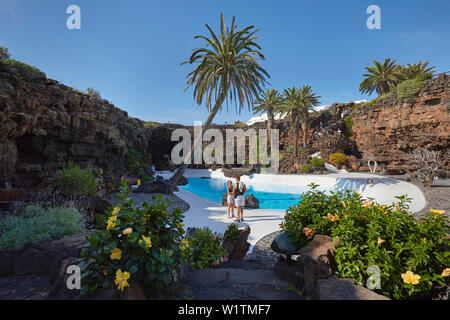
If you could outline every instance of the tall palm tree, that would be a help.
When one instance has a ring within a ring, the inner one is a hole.
[[[428,60],[424,62],[420,60],[418,63],[408,64],[405,66],[400,66],[400,71],[403,77],[403,79],[408,80],[414,79],[418,77],[419,75],[424,74],[433,74],[435,71],[435,66],[427,66],[429,65],[429,61]]]
[[[285,101],[276,111],[282,115],[288,116],[293,126],[294,136],[294,155],[298,157],[298,140],[299,122],[301,122],[303,137],[303,147],[306,147],[308,126],[310,118],[309,115],[311,109],[319,103],[319,96],[312,92],[310,85],[303,85],[302,87],[296,88],[295,87],[284,90]]]
[[[318,105],[320,96],[318,96],[311,91],[311,86],[305,85],[300,88],[297,91],[299,107],[299,115],[302,126],[303,138],[303,147],[306,147],[307,132],[310,118],[310,110],[314,110],[311,108]]]
[[[279,107],[277,111],[281,116],[285,116],[290,118],[290,121],[293,127],[294,135],[294,155],[298,157],[298,119],[299,113],[298,104],[299,106],[298,98],[297,89],[294,87],[283,90],[284,96],[284,103]]]
[[[274,119],[274,112],[284,103],[284,99],[282,95],[278,90],[271,88],[273,89],[268,89],[264,92],[262,92],[261,97],[256,100],[253,106],[253,114],[260,114],[267,113],[267,120],[268,138],[270,142],[271,133],[270,129],[274,128],[273,127]]]
[[[198,35],[194,38],[205,40],[205,47],[194,49],[190,59],[182,64],[199,64],[196,68],[187,75],[187,88],[194,87],[193,96],[198,106],[205,102],[207,109],[210,113],[203,127],[205,131],[209,126],[225,100],[233,102],[238,114],[246,104],[249,110],[264,86],[267,82],[266,78],[270,78],[269,74],[260,66],[259,60],[265,60],[260,47],[255,41],[260,38],[255,35],[259,30],[251,26],[238,30],[233,16],[231,27],[227,27],[223,21],[223,16],[221,13],[219,34],[217,34],[206,24],[210,37]],[[170,180],[175,185],[183,174],[188,165],[183,162]],[[191,148],[191,153],[185,156],[192,158],[193,153]]]
[[[392,87],[396,85],[401,78],[398,66],[396,64],[396,60],[392,61],[388,57],[383,64],[375,60],[373,62],[375,66],[367,67],[366,68],[367,73],[363,75],[366,78],[361,82],[359,90],[362,93],[368,93],[370,96],[374,90],[377,92],[379,96],[388,93]]]

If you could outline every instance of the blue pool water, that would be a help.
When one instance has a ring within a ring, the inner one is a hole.
[[[190,191],[199,196],[214,202],[221,203],[223,194],[226,192],[226,180],[214,178],[205,179],[199,178],[189,178],[187,186],[181,186],[181,188]],[[297,204],[301,199],[300,192],[295,194],[259,191],[255,191],[252,185],[247,185],[247,192],[246,196],[251,193],[259,200],[260,209],[286,209],[291,206]],[[304,191],[307,191],[309,188],[305,186]]]

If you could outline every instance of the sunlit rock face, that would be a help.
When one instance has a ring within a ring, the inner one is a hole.
[[[409,151],[423,148],[446,151],[450,145],[450,76],[442,75],[434,79],[428,81],[426,86],[417,98],[411,98],[400,101],[394,97],[389,97],[372,107],[360,107],[353,112],[353,123],[352,131],[359,150],[366,150],[370,145],[373,149],[376,160],[386,164],[386,169],[399,172],[410,171],[418,168],[410,162]],[[448,161],[443,165],[448,177],[450,165]]]
[[[105,176],[109,179],[119,181],[124,168],[123,156],[129,148],[137,149],[143,156],[151,152],[154,163],[166,161],[172,146],[170,141],[171,129],[163,127],[145,127],[139,119],[129,117],[127,113],[103,99],[92,98],[85,94],[50,79],[25,80],[15,69],[0,63],[0,189],[7,181],[14,187],[33,187],[45,178],[51,176],[69,160],[103,169]]]

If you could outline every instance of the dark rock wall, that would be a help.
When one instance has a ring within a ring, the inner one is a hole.
[[[37,79],[30,81],[26,80],[15,69],[0,63],[0,189],[7,180],[14,187],[34,187],[44,178],[54,175],[55,171],[63,167],[69,160],[103,169],[107,181],[117,181],[124,172],[124,155],[129,148],[137,149],[144,156],[151,152],[154,164],[166,161],[172,147],[170,140],[172,129],[164,127],[144,127],[139,119],[129,117],[126,112],[117,108],[106,100],[91,97],[50,79]]]

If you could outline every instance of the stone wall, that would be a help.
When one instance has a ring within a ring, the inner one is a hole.
[[[416,166],[410,162],[409,151],[424,148],[435,150],[448,150],[450,143],[450,77],[443,74],[438,77],[427,82],[426,86],[417,98],[411,98],[400,101],[395,97],[391,96],[372,107],[361,107],[355,110],[352,115],[354,124],[352,128],[354,139],[360,151],[372,148],[377,161],[385,165],[388,170],[399,173],[417,170]],[[450,168],[448,160],[444,166],[447,173]]]
[[[0,189],[7,181],[14,187],[32,187],[38,184],[43,178],[51,176],[70,160],[84,164],[88,163],[95,167],[102,168],[107,179],[113,181],[113,176],[117,182],[124,170],[123,156],[129,148],[137,149],[143,156],[152,153],[153,163],[165,163],[172,147],[170,139],[172,129],[165,127],[145,127],[139,119],[129,117],[126,112],[117,108],[106,100],[92,97],[50,79],[41,79],[27,80],[15,69],[0,63]]]

